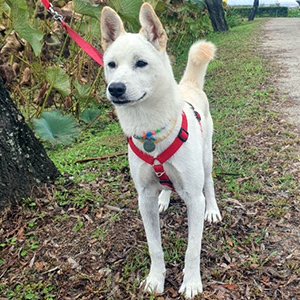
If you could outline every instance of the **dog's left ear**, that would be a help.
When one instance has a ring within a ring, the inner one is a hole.
[[[157,50],[162,51],[166,49],[167,40],[167,36],[160,21],[151,5],[147,3],[144,3],[141,8],[139,17],[140,23],[142,27],[139,33],[146,37],[146,39],[154,45]]]
[[[103,50],[105,51],[121,34],[125,34],[124,26],[122,21],[118,15],[114,10],[107,6],[102,9],[101,16],[101,45]]]

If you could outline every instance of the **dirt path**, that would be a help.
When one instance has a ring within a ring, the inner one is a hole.
[[[286,113],[286,118],[288,122],[294,123],[297,127],[298,135],[300,131],[300,46],[300,18],[272,18],[265,23],[263,29],[263,37],[262,44],[267,55],[278,64],[278,73],[274,74],[277,79],[275,84],[282,93],[287,95],[290,101],[282,103],[281,109]]]

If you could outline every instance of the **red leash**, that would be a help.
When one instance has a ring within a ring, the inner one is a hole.
[[[42,3],[47,10],[47,11],[53,15],[54,20],[59,21],[60,21],[62,25],[70,36],[79,47],[80,47],[92,58],[100,65],[103,67],[104,66],[103,61],[103,54],[98,50],[86,41],[78,34],[67,25],[63,20],[63,16],[58,14],[53,8],[52,4],[47,0],[41,0]]]

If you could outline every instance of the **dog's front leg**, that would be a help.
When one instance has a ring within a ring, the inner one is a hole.
[[[201,193],[200,198],[199,195],[190,196],[190,195],[183,197],[187,206],[188,218],[188,245],[185,258],[184,279],[179,292],[185,294],[185,297],[189,299],[192,298],[203,291],[200,272],[200,257],[202,234],[203,230],[205,207],[205,199],[203,194]]]
[[[151,260],[151,266],[150,271],[148,276],[143,283],[145,284],[145,290],[156,293],[162,293],[164,289],[165,273],[165,269],[164,256],[161,244],[161,238],[159,222],[158,195],[158,191],[154,188],[148,188],[139,193],[139,207],[142,217],[147,238]]]

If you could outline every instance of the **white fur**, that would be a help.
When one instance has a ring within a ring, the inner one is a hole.
[[[107,96],[115,105],[121,126],[127,136],[137,135],[160,128],[172,120],[177,120],[174,128],[167,138],[156,144],[156,149],[150,154],[155,157],[169,146],[177,136],[181,125],[181,115],[184,110],[188,120],[188,126],[189,138],[182,146],[164,165],[165,170],[177,192],[187,205],[188,215],[188,245],[185,258],[184,279],[179,291],[188,298],[192,298],[203,290],[200,274],[200,253],[204,219],[214,223],[222,219],[215,199],[212,175],[212,141],[213,125],[206,96],[202,89],[207,65],[214,55],[215,49],[214,45],[207,42],[199,41],[191,47],[186,71],[179,85],[175,81],[171,65],[166,50],[167,37],[159,20],[151,6],[145,2],[141,7],[140,16],[141,30],[139,34],[126,33],[120,18],[113,10],[107,7],[103,9],[101,21],[102,39],[102,46],[105,51],[104,59],[106,80],[108,84]],[[162,250],[159,223],[159,212],[165,211],[168,207],[170,199],[171,191],[162,189],[152,167],[136,156],[129,147],[129,160],[131,172],[139,197],[139,206],[145,228],[151,259],[151,266],[149,274],[145,281],[145,289],[151,292],[163,293],[164,288],[165,272],[164,255]],[[122,96],[117,97],[108,92],[113,83],[121,83],[127,88]],[[187,102],[191,103],[201,115],[201,129],[190,106]],[[146,66],[140,67],[136,66],[138,61],[147,62]],[[142,150],[142,143],[134,139],[135,144]],[[164,136],[166,132],[162,131],[156,138]]]

